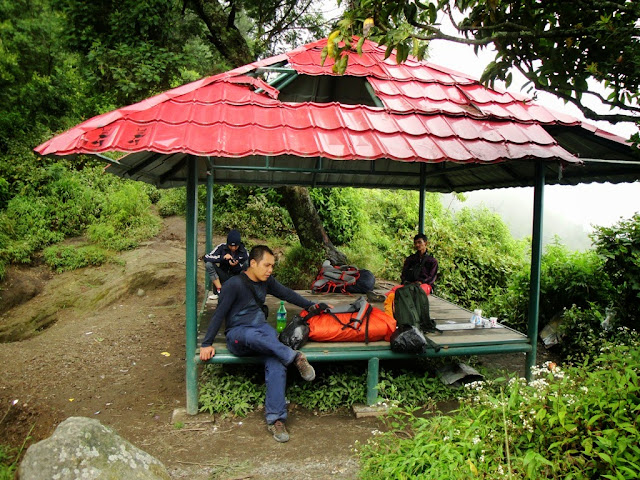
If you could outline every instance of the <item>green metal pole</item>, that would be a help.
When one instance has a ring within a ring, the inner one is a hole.
[[[206,206],[206,223],[205,250],[207,254],[212,251],[212,210],[213,196],[214,174],[213,170],[211,169],[207,171],[206,198],[207,203]],[[208,291],[211,287],[211,282],[205,270],[205,289]]]
[[[367,383],[367,405],[370,406],[375,404],[377,400],[378,396],[378,390],[377,386],[379,382],[379,360],[376,356],[368,360]]]
[[[420,186],[419,209],[419,233],[424,235],[425,229],[425,210],[426,188],[426,166],[423,162],[420,165]]]
[[[186,406],[187,414],[195,415],[198,410],[197,366],[195,362],[195,354],[197,338],[197,219],[197,186],[198,182],[197,159],[191,155],[187,162],[187,195],[186,234],[186,323]]]
[[[525,378],[529,381],[532,379],[531,368],[535,365],[537,349],[539,306],[542,246],[542,229],[544,198],[544,189],[545,179],[544,164],[540,161],[536,163],[535,170],[532,245],[530,280],[530,293],[528,317],[528,328],[527,335],[532,348],[526,355],[525,374]]]

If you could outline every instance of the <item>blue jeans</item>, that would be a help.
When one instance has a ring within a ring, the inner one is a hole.
[[[287,366],[293,362],[296,357],[297,352],[280,342],[276,330],[266,322],[255,326],[236,326],[226,332],[226,341],[229,351],[236,356],[250,356],[259,355],[264,357],[266,393],[265,408],[265,415],[267,424],[273,424],[276,420],[287,421],[287,411],[285,394],[286,386]]]

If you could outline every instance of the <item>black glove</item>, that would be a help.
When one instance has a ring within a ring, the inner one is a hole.
[[[315,315],[323,312],[327,310],[329,310],[330,307],[325,303],[317,303],[312,306],[308,309],[308,313],[311,315]]]

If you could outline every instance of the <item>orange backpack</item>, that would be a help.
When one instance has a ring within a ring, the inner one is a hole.
[[[358,321],[358,312],[338,313],[325,312],[305,318],[310,328],[309,339],[318,342],[352,342],[389,341],[392,334],[396,329],[396,321],[379,308],[368,305],[363,317]],[[306,316],[306,311],[301,313]]]

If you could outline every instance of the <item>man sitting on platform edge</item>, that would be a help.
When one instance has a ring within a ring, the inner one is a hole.
[[[408,256],[405,261],[402,269],[401,278],[401,284],[414,283],[419,283],[425,291],[429,295],[437,278],[438,268],[438,261],[432,256],[427,253],[428,240],[425,234],[421,233],[414,236],[414,247],[416,252]]]
[[[212,345],[224,319],[226,322],[226,344],[229,351],[236,356],[245,356],[260,355],[265,357],[264,367],[266,388],[265,413],[268,430],[272,433],[276,441],[285,442],[290,439],[285,426],[287,418],[287,407],[285,398],[287,367],[292,364],[297,368],[304,380],[309,381],[315,379],[315,372],[303,353],[292,349],[280,342],[275,328],[268,324],[262,306],[268,294],[296,305],[312,313],[329,307],[325,304],[315,304],[279,283],[272,275],[275,259],[273,252],[265,245],[254,246],[249,254],[249,266],[246,271],[229,279],[221,292],[219,302],[209,325],[200,350],[200,360],[207,361],[215,355],[215,350]]]

